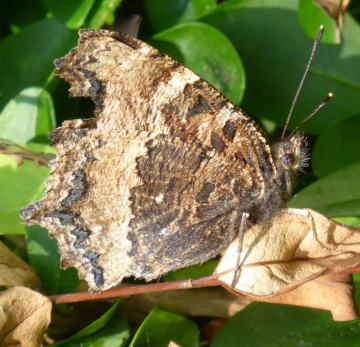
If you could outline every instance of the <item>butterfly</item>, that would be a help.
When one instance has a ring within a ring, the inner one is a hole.
[[[216,256],[251,225],[267,223],[283,209],[308,159],[306,137],[298,132],[293,132],[272,150],[263,131],[250,117],[224,97],[220,92],[189,69],[140,40],[117,32],[80,29],[79,45],[64,57],[55,61],[58,75],[71,83],[71,96],[91,97],[96,105],[95,118],[66,121],[49,136],[58,154],[49,164],[51,172],[47,185],[45,198],[22,209],[22,216],[29,225],[37,224],[48,229],[50,236],[57,239],[61,255],[61,267],[75,266],[78,270],[79,276],[87,281],[91,292],[97,292],[110,288],[129,276],[151,280],[176,269],[205,261]]]

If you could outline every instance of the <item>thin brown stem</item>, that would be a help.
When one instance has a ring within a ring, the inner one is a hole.
[[[216,286],[220,286],[221,282],[217,278],[217,276],[202,277],[204,278],[177,281],[171,282],[154,283],[142,285],[122,287],[107,290],[97,294],[86,292],[49,296],[49,298],[54,304],[78,302],[85,301],[105,299],[114,298],[122,296],[127,296],[146,293],[185,289],[207,287]]]

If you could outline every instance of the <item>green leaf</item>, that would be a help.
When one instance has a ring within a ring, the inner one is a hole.
[[[123,347],[127,346],[130,336],[130,332],[125,314],[120,316],[113,317],[109,322],[104,328],[104,329],[95,335],[90,338],[89,341],[82,342],[82,347]],[[78,344],[74,345],[78,347]]]
[[[88,336],[104,328],[105,326],[110,320],[113,316],[117,309],[120,302],[120,300],[117,300],[112,306],[105,314],[85,328],[80,331],[74,335],[72,336],[75,337],[79,337],[77,338]]]
[[[70,346],[97,347],[117,347],[126,346],[130,333],[126,318],[124,315],[117,316],[115,313],[118,307],[120,301],[118,299],[114,304],[104,315],[70,338],[62,341],[53,345],[55,347]]]
[[[163,277],[167,281],[174,281],[179,280],[199,278],[209,276],[213,273],[218,264],[218,260],[211,260],[204,263],[191,266],[171,272]]]
[[[199,343],[199,331],[195,323],[189,319],[180,315],[154,308],[138,330],[130,344],[129,347],[138,347],[142,346],[155,347],[160,347],[162,346],[167,347],[171,341],[172,341],[182,347],[198,347]]]
[[[74,268],[69,268],[63,271],[60,267],[60,255],[58,252],[58,248],[57,241],[49,237],[47,230],[42,228],[39,226],[26,227],[26,243],[28,256],[30,265],[35,269],[41,281],[42,286],[49,295],[64,294],[73,292],[78,286],[80,282],[77,272]]]
[[[32,139],[48,142],[46,135],[55,128],[55,118],[53,105],[51,96],[46,90],[39,87],[30,87],[20,92],[17,96],[10,100],[3,110],[0,115],[0,137],[18,143],[25,143]]]
[[[245,82],[244,70],[240,59],[236,51],[229,40],[220,32],[216,29],[208,25],[201,23],[187,23],[156,34],[153,38],[151,44],[155,45],[159,50],[168,54],[196,72],[203,78],[212,84],[235,103],[239,103],[243,94]]]
[[[223,2],[213,11],[201,20],[214,26],[227,35],[240,54],[246,73],[247,86],[242,104],[242,107],[250,113],[259,117],[271,119],[280,125],[284,124],[292,102],[308,61],[313,43],[302,30],[298,22],[297,13],[298,0],[272,0],[266,1],[260,0]],[[330,91],[336,95],[327,106],[318,112],[316,116],[302,126],[301,130],[314,134],[321,132],[325,127],[340,119],[360,113],[359,93],[360,87],[360,46],[358,42],[360,35],[360,25],[348,14],[345,19],[346,24],[343,33],[343,41],[341,45],[320,45],[294,112],[291,124],[292,128],[311,112]]]
[[[330,217],[351,216],[355,216],[360,215],[360,189],[358,189],[360,173],[360,162],[357,162],[319,180],[308,186],[295,195],[289,203],[289,207],[305,207],[313,209]]]
[[[32,161],[26,160],[19,166],[15,160],[11,157],[6,155],[0,155],[0,190],[1,194],[0,205],[0,234],[22,234],[25,230],[25,225],[21,224],[23,222],[19,215],[21,208],[38,198],[45,187],[45,183],[49,175],[50,170],[46,167],[37,167]],[[46,145],[34,144],[25,146],[29,149],[39,152],[50,153],[54,153],[54,149]]]
[[[54,69],[53,60],[64,55],[71,48],[75,46],[77,41],[77,33],[65,27],[55,19],[51,18],[36,22],[26,27],[18,34],[10,35],[0,43],[0,76],[1,74],[0,85],[1,94],[0,103],[0,109],[2,109],[8,100],[16,96],[22,90],[30,86],[37,86],[44,87],[53,73]]]
[[[298,17],[302,28],[307,35],[314,40],[316,36],[319,29],[320,25],[324,25],[325,30],[321,42],[331,44],[337,44],[336,28],[336,24],[334,20],[329,17],[319,6],[315,5],[314,0],[300,0],[299,3]]]
[[[333,218],[336,222],[347,225],[352,226],[359,228],[360,228],[360,217],[356,217],[350,216],[352,217],[341,217]]]
[[[312,164],[315,172],[319,177],[323,177],[340,169],[345,166],[352,164],[360,160],[360,138],[359,134],[360,126],[360,115],[356,115],[339,121],[326,128],[320,135],[315,145],[312,157]]]
[[[59,1],[57,0],[42,0],[45,7],[47,8],[48,12],[69,28],[74,29],[79,29],[83,24],[93,5],[96,0],[80,0],[82,1],[64,0]]]
[[[96,0],[92,10],[89,15],[89,17],[86,22],[87,22],[86,26],[92,28],[98,29],[100,28],[108,21],[109,17],[115,16],[114,15],[114,11],[118,8],[122,1],[123,0]]]
[[[152,26],[158,31],[164,30],[179,24],[194,21],[211,10],[216,7],[216,0],[182,0],[178,1],[168,0],[145,0],[144,4],[147,16]]]
[[[360,337],[360,318],[349,322],[334,322],[330,312],[300,307],[259,303],[253,303],[233,316],[221,329],[212,342],[211,347],[239,347],[244,346],[248,347],[255,346],[273,347],[304,346],[358,346],[358,342]]]

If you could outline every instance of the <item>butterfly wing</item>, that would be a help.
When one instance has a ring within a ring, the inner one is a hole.
[[[39,224],[49,229],[50,235],[57,238],[64,267],[75,266],[92,291],[101,291],[117,284],[127,275],[151,279],[174,269],[204,261],[214,256],[231,242],[238,230],[241,214],[248,211],[252,203],[263,196],[268,181],[274,177],[274,167],[266,138],[252,121],[211,86],[194,73],[141,41],[118,33],[106,31],[82,30],[79,46],[63,58],[56,61],[59,75],[72,83],[71,94],[75,96],[91,96],[96,104],[96,119],[66,121],[50,135],[59,154],[50,164],[52,171],[47,187],[47,198],[23,209],[22,214],[29,224]]]
[[[120,33],[103,30],[86,30],[80,30],[79,46],[71,51],[68,55],[54,62],[58,69],[57,74],[72,84],[70,91],[72,96],[92,97],[96,105],[97,126],[106,129],[116,128],[134,131],[145,131],[163,134],[167,134],[187,140],[196,141],[228,156],[243,160],[253,168],[253,174],[258,176],[259,185],[264,174],[266,179],[274,177],[275,171],[271,154],[266,138],[261,129],[243,112],[220,94],[218,90],[202,79],[194,72],[143,42],[132,37]]]

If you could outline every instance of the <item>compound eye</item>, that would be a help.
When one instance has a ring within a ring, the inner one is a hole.
[[[286,153],[288,154],[284,154],[281,158],[282,163],[286,166],[289,167],[293,165],[295,161],[295,158],[293,154],[291,153]]]

